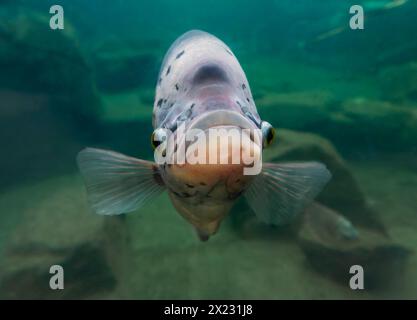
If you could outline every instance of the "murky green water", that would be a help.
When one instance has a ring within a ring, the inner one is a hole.
[[[75,0],[59,1],[64,10],[64,30],[50,28],[50,8],[55,1],[0,1],[0,172],[0,298],[39,298],[43,299],[90,298],[123,298],[144,299],[177,298],[332,299],[417,298],[417,151],[417,1],[316,1],[310,0],[286,1],[145,1]],[[259,114],[277,128],[277,141],[264,155],[270,161],[316,160],[326,164],[334,177],[317,199],[291,226],[271,227],[259,222],[244,201],[239,201],[218,231],[208,242],[200,242],[191,226],[177,214],[166,193],[136,212],[117,217],[104,217],[93,214],[89,208],[83,183],[75,162],[76,154],[86,146],[99,147],[150,160],[154,157],[150,142],[155,87],[161,62],[166,51],[177,37],[190,29],[200,29],[216,35],[232,49],[246,73]],[[316,218],[330,211],[348,219],[359,232],[357,240],[340,239],[327,221]],[[361,4],[365,11],[364,30],[351,30],[349,8],[354,4]],[[64,268],[65,290],[49,289],[51,265],[60,265]],[[364,290],[352,290],[349,285],[351,265],[361,265],[364,271]]]

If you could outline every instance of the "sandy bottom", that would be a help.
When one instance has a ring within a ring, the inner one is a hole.
[[[101,298],[166,299],[331,299],[417,298],[417,257],[413,254],[410,259],[406,272],[398,276],[398,280],[393,286],[382,291],[367,291],[365,278],[365,290],[361,292],[351,290],[348,285],[337,283],[311,269],[304,255],[294,240],[278,235],[258,238],[241,239],[226,223],[221,229],[218,234],[205,243],[199,242],[191,227],[175,212],[170,203],[167,195],[162,195],[158,200],[146,206],[142,211],[128,215],[127,219],[131,245],[128,262],[123,273],[119,275],[119,284],[116,290]],[[417,171],[412,167],[395,163],[390,160],[366,162],[362,160],[350,164],[368,197],[371,205],[378,210],[392,237],[395,241],[411,249],[417,249],[417,202],[415,201],[417,192]],[[35,184],[16,187],[0,194],[0,210],[2,214],[0,228],[0,250],[16,226],[21,220],[22,212],[30,209],[32,204],[41,201],[62,201],[62,193],[66,193],[74,200],[74,194],[80,194],[79,207],[85,210],[83,189],[80,177],[76,174],[41,181]]]

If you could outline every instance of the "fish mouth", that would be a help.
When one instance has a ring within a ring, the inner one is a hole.
[[[237,127],[243,129],[255,129],[257,128],[254,123],[247,118],[241,114],[235,111],[225,110],[216,110],[201,115],[193,119],[189,125],[187,129],[195,129],[206,130],[213,127],[230,126]]]
[[[216,137],[214,141],[210,139],[211,135],[210,131],[214,130],[219,135],[227,135],[232,132],[239,135],[238,145],[233,146],[229,144],[225,146],[229,149],[232,149],[236,152],[240,153],[244,143],[249,149],[251,143],[261,149],[262,139],[262,133],[251,120],[250,120],[243,115],[235,111],[225,110],[215,110],[217,111],[212,111],[195,118],[188,126],[186,131],[190,132],[193,130],[198,130],[207,137],[206,143],[209,150],[213,143],[217,149]],[[188,147],[195,142],[182,140],[180,144],[184,145],[184,149],[188,151]],[[218,153],[222,153],[221,150],[217,150]],[[216,152],[214,149],[209,152]]]
[[[167,160],[172,166],[169,167],[172,174],[178,166],[181,170],[181,175],[177,171],[178,180],[186,180],[186,176],[192,175],[203,178],[208,175],[214,178],[219,177],[226,178],[232,174],[241,175],[249,168],[256,167],[260,167],[262,162],[262,134],[261,130],[257,128],[255,124],[237,112],[226,110],[215,110],[202,115],[192,120],[184,130],[180,130],[169,140],[168,144],[173,143],[168,147]]]

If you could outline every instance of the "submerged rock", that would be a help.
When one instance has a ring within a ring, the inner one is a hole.
[[[390,238],[387,231],[378,214],[369,207],[364,193],[348,166],[329,141],[315,134],[298,132],[282,129],[277,132],[277,139],[276,144],[265,151],[263,160],[269,162],[306,161],[319,161],[325,164],[332,174],[332,179],[314,202],[303,211],[292,225],[280,227],[268,227],[259,222],[252,211],[242,202],[238,203],[231,215],[230,220],[232,228],[243,238],[269,239],[267,241],[281,241],[296,240],[306,257],[310,266],[322,274],[338,281],[348,286],[351,275],[348,270],[354,265],[361,265],[365,271],[365,287],[371,289],[387,284],[391,279],[399,281],[398,277],[394,279],[405,267],[411,250],[397,244]]]
[[[306,130],[306,128],[312,127],[317,123],[325,121],[329,118],[328,106],[334,103],[334,97],[327,91],[303,91],[297,92],[264,95],[262,98],[255,100],[258,106],[263,118],[266,119],[276,126],[299,130]]]
[[[263,159],[269,162],[304,161],[318,161],[324,163],[332,174],[331,180],[319,195],[317,201],[337,210],[344,214],[350,220],[356,225],[361,225],[376,229],[385,233],[385,229],[377,214],[369,208],[366,202],[366,198],[354,176],[342,158],[331,143],[326,139],[314,134],[297,132],[289,130],[282,129],[277,132],[277,139],[276,144],[265,151]]]
[[[410,105],[398,105],[384,101],[361,98],[354,98],[343,101],[336,100],[331,94],[325,91],[312,92],[295,92],[283,94],[274,94],[266,95],[257,101],[261,115],[276,126],[290,129],[317,133],[329,139],[339,147],[348,150],[366,150],[395,151],[415,148],[415,137],[417,133],[415,124],[417,120],[417,110]],[[396,137],[395,144],[389,143],[394,133]]]
[[[360,98],[356,98],[345,101],[340,107],[337,113],[332,114],[331,121],[328,125],[323,124],[321,129],[326,136],[333,136],[332,141],[356,149],[365,147],[369,149],[384,151],[388,151],[409,150],[415,147],[415,138],[417,135],[417,128],[415,124],[417,121],[417,111],[412,108],[395,105],[389,102]]]
[[[354,276],[348,272],[353,265],[360,265],[364,271],[364,283],[365,289],[374,289],[388,286],[393,282],[399,282],[409,256],[411,251],[374,231],[363,227],[354,227],[341,215],[335,211],[317,203],[314,203],[306,209],[298,235],[298,241],[310,264],[315,270],[348,286],[350,278]]]
[[[95,87],[91,71],[83,56],[70,22],[67,16],[64,30],[50,30],[49,25],[50,14],[44,9],[41,13],[27,7],[15,7],[0,18],[0,117],[2,121],[0,128],[0,143],[4,148],[3,153],[8,155],[0,160],[0,166],[3,170],[1,186],[15,183],[21,179],[35,178],[53,174],[56,170],[65,171],[73,170],[74,155],[84,144],[81,140],[99,134],[98,117],[101,112],[101,100]]]
[[[49,29],[49,15],[41,14],[26,8],[13,12],[0,22],[0,67],[2,71],[0,75],[0,88],[12,90],[28,94],[46,94],[49,98],[49,109],[61,116],[71,115],[79,122],[89,120],[94,120],[100,111],[100,100],[93,80],[91,71],[80,50],[73,30],[69,21],[65,20],[65,30],[53,31]],[[23,114],[25,110],[21,110]]]
[[[121,43],[114,41],[98,47],[93,55],[93,62],[96,82],[100,90],[106,92],[128,91],[142,86],[153,88],[156,82],[160,60],[157,55],[150,48],[144,47],[148,44],[144,44],[138,48],[129,46],[125,43]]]
[[[59,299],[84,298],[98,296],[105,294],[116,287],[118,279],[117,275],[123,265],[124,253],[126,246],[126,233],[124,220],[117,217],[100,217],[89,212],[88,205],[83,193],[79,179],[59,178],[37,186],[49,194],[43,200],[39,199],[25,210],[22,214],[21,222],[13,233],[10,240],[6,245],[4,255],[1,260],[0,275],[0,299]],[[52,276],[49,272],[51,265],[61,265],[64,269],[64,290],[50,290],[49,281]]]

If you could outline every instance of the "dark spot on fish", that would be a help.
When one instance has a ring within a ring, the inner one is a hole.
[[[175,84],[175,87],[178,92],[179,88],[178,84]]]
[[[247,111],[246,113],[245,111],[245,115],[256,124],[258,128],[261,128],[261,122],[258,122],[255,118],[251,112]]]
[[[162,98],[158,100],[157,105],[159,107],[161,107],[163,100]]]
[[[172,190],[173,193],[177,196],[181,198],[187,198],[191,197],[191,195],[185,192],[182,192],[180,193]]]
[[[178,121],[184,121],[190,118],[192,114],[192,105],[190,108],[186,110],[178,117]]]
[[[246,98],[247,102],[250,102],[250,99],[248,98]]]
[[[195,105],[195,103],[192,103],[191,107],[190,105],[190,110],[192,110]]]
[[[172,125],[172,122],[169,126],[167,125],[166,124],[166,128],[169,128],[172,132],[176,130],[177,128],[177,121],[175,121]]]
[[[209,197],[210,197],[212,192],[215,190],[218,185],[222,183],[223,180],[221,179],[219,179],[215,184],[211,186],[210,190],[207,192],[206,196]]]
[[[224,48],[227,53],[232,56],[234,55],[230,52],[231,51],[226,48]]]
[[[201,184],[199,185],[206,186],[206,183],[202,182],[199,183]]]
[[[161,76],[158,81],[159,86],[160,85],[162,81],[162,80]]]
[[[184,50],[182,51],[181,52],[177,54],[176,59],[178,59],[186,52]]]
[[[246,85],[244,84],[242,84],[242,89],[245,90],[246,89]]]
[[[166,103],[167,101],[167,99],[164,99],[163,102]]]
[[[236,183],[240,182],[240,179],[236,179],[235,183],[236,181]]]
[[[240,106],[243,113],[251,120],[260,128],[261,124],[261,123],[257,121],[251,112],[250,112],[248,107],[244,105],[241,105],[239,101],[236,101],[236,103]]]
[[[166,72],[166,76],[170,73],[171,69],[171,66],[168,66],[168,68]]]
[[[186,186],[190,188],[194,188],[194,185],[186,183]]]

